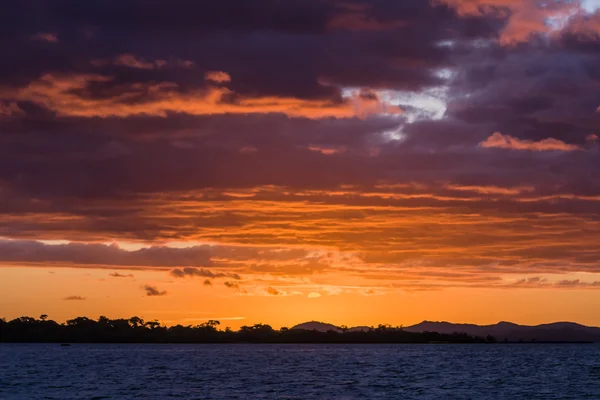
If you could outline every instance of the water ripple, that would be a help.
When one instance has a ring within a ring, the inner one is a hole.
[[[50,344],[0,344],[0,400],[33,399],[245,399],[507,399],[511,398],[560,399],[600,398],[600,388],[597,384],[600,374],[600,345],[296,345],[76,345],[66,348]]]

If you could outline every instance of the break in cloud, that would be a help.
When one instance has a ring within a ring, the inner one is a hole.
[[[600,12],[591,2],[517,0],[354,0],[256,1],[226,0],[215,2],[117,0],[76,2],[59,1],[49,6],[37,0],[25,0],[6,5],[0,17],[1,52],[9,61],[0,66],[0,266],[110,268],[117,279],[128,270],[153,269],[175,278],[224,279],[233,289],[242,276],[244,289],[264,294],[301,292],[312,297],[349,291],[367,295],[389,291],[471,287],[534,286],[512,284],[524,275],[599,273],[600,202],[599,147]]]

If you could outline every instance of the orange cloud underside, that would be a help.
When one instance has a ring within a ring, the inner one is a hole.
[[[444,3],[456,8],[461,15],[486,15],[508,20],[499,38],[500,43],[504,45],[511,45],[527,41],[533,36],[543,34],[547,35],[559,32],[567,25],[569,21],[576,20],[568,29],[576,29],[580,32],[598,32],[596,23],[584,22],[589,18],[582,18],[585,13],[579,1],[570,2],[558,1],[541,2],[536,0],[436,0],[440,3]]]
[[[365,99],[359,96],[339,102],[330,100],[306,100],[288,97],[254,97],[240,96],[227,87],[219,85],[228,83],[231,79],[228,73],[217,71],[207,73],[205,77],[209,85],[204,89],[179,93],[177,84],[168,82],[143,84],[138,83],[116,88],[117,94],[107,98],[97,98],[90,93],[89,86],[93,84],[112,82],[112,77],[100,75],[91,75],[57,76],[48,74],[18,90],[4,89],[5,96],[22,101],[30,101],[43,106],[63,116],[96,117],[125,117],[133,115],[148,115],[165,116],[169,113],[185,113],[194,115],[241,114],[264,113],[281,113],[293,117],[322,118],[328,117],[343,118],[356,117],[363,118],[376,113],[402,114],[402,110],[396,106],[384,103],[378,99]],[[139,69],[153,69],[157,63],[141,61],[126,55],[118,58],[116,63]]]
[[[519,150],[538,151],[573,151],[582,150],[581,146],[566,143],[560,140],[549,138],[537,142],[528,140],[523,140],[496,132],[491,136],[480,144],[480,146],[488,148],[497,148]]]
[[[233,247],[215,254],[208,268],[222,272],[239,274],[242,279],[226,287],[223,279],[215,279],[209,287],[200,278],[175,279],[167,273],[172,267],[157,267],[37,262],[15,264],[43,268],[44,273],[68,274],[70,283],[81,290],[80,294],[54,288],[47,293],[62,292],[56,299],[74,295],[86,297],[75,306],[81,309],[114,293],[110,271],[124,269],[134,270],[135,282],[125,279],[119,285],[128,285],[128,296],[144,296],[138,286],[149,282],[169,294],[153,300],[138,298],[136,302],[164,302],[162,318],[173,320],[178,317],[169,308],[176,303],[183,314],[207,295],[225,304],[211,309],[227,315],[259,316],[245,304],[268,304],[273,310],[259,315],[261,321],[269,321],[269,315],[283,325],[293,322],[283,311],[283,304],[298,308],[295,319],[329,317],[324,311],[343,299],[351,304],[365,303],[374,305],[385,299],[408,305],[427,297],[431,303],[416,305],[414,310],[400,312],[388,304],[386,318],[372,315],[367,322],[395,321],[437,315],[434,299],[446,301],[451,292],[465,300],[480,290],[493,290],[499,300],[520,297],[512,292],[538,290],[540,298],[546,296],[543,292],[565,291],[578,296],[594,296],[600,287],[595,269],[598,253],[594,242],[600,235],[600,223],[583,215],[519,211],[519,205],[563,201],[600,202],[600,198],[561,193],[551,196],[541,196],[531,187],[469,186],[441,183],[434,187],[423,185],[378,185],[369,189],[346,186],[335,191],[293,191],[280,187],[259,187],[251,189],[151,195],[137,202],[111,205],[131,212],[120,219],[121,233],[100,230],[92,217],[54,214],[40,216],[43,226],[32,238],[101,242],[137,243],[137,247],[178,243],[176,247],[211,244],[215,249]],[[136,232],[136,221],[143,221],[146,227],[159,226],[155,232],[144,231],[151,239],[145,239]],[[12,223],[29,220],[29,216],[7,216]],[[497,315],[508,312],[509,303],[498,305]],[[89,202],[90,210],[102,206],[100,200]],[[480,314],[480,322],[490,318],[488,314]],[[34,288],[45,281],[27,283]],[[528,278],[542,277],[544,284]],[[514,211],[498,211],[500,204],[508,210]],[[88,281],[89,290],[80,284]],[[14,289],[5,288],[15,296]],[[318,306],[309,301],[321,301]]]

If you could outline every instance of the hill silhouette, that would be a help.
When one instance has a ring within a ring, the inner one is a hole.
[[[534,341],[557,342],[576,342],[581,341],[600,342],[600,328],[586,326],[570,322],[558,322],[533,326],[521,325],[508,322],[501,322],[492,325],[454,324],[446,322],[440,322],[424,321],[419,324],[413,326],[405,327],[404,331],[415,332],[435,331],[441,333],[463,332],[470,335],[483,336],[492,335],[499,341],[507,341],[516,342],[520,341],[529,342]]]
[[[400,328],[405,332],[421,333],[428,332],[436,332],[441,334],[464,333],[471,336],[482,337],[493,336],[497,341],[520,342],[600,342],[600,327],[591,327],[569,322],[561,322],[532,326],[520,325],[509,322],[501,322],[491,325],[457,324],[445,322],[424,321],[418,324]],[[317,322],[312,322],[296,325],[291,329],[312,329],[324,332],[331,330],[341,332],[343,328],[330,324]],[[344,328],[348,332],[363,330],[367,327]]]
[[[333,331],[341,333],[343,331],[341,327],[336,326],[332,324],[321,322],[315,321],[311,321],[296,325],[291,328],[293,330],[306,330],[311,331],[326,332]]]

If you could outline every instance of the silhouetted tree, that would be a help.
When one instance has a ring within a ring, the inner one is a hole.
[[[159,320],[155,320],[153,321],[149,321],[145,323],[145,326],[152,330],[158,329],[160,326],[160,322],[157,321]]]
[[[156,320],[146,322],[141,318],[135,316],[128,319],[110,319],[105,316],[100,316],[97,321],[86,317],[78,317],[59,324],[51,320],[44,314],[38,319],[25,316],[9,321],[0,318],[0,342],[54,342],[151,343],[228,343],[237,342],[260,343],[424,343],[437,342],[460,343],[494,343],[495,339],[490,336],[484,339],[459,333],[449,335],[432,332],[417,333],[404,331],[400,328],[387,325],[380,325],[376,328],[363,331],[351,331],[344,326],[341,332],[332,331],[324,332],[284,328],[277,330],[266,324],[257,324],[249,326],[242,326],[237,332],[228,327],[224,330],[217,330],[221,322],[212,320],[193,326],[178,325],[170,327],[163,326]]]
[[[144,320],[136,316],[129,318],[129,323],[133,328],[137,328],[144,325]]]

